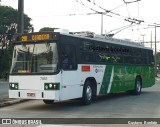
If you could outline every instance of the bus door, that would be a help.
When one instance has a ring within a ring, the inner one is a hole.
[[[62,44],[61,49],[61,54],[62,68],[61,73],[62,71],[61,80],[61,84],[62,88],[61,95],[61,99],[63,100],[75,98],[75,97],[80,96],[80,95],[75,92],[78,90],[78,73],[77,69],[76,52],[76,46],[71,44]]]

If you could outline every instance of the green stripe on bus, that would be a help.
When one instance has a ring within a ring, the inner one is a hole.
[[[107,92],[110,81],[112,69],[113,66],[111,65],[106,65],[105,71],[104,74],[102,83],[100,91],[100,94],[106,94]]]
[[[154,67],[152,66],[130,66],[110,65],[106,65],[105,71],[104,74],[102,83],[99,94],[115,93],[118,92],[132,90],[134,89],[135,81],[137,75],[141,76],[142,80],[142,88],[149,87],[153,86],[155,83],[154,71]],[[110,84],[110,88],[109,86]],[[115,72],[112,72],[113,71]],[[113,77],[112,76],[113,74]],[[113,79],[113,82],[112,80]]]

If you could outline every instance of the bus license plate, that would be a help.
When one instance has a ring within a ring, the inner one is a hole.
[[[30,97],[35,97],[35,93],[27,93],[27,96]]]

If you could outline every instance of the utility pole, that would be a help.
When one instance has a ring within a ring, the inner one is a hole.
[[[152,48],[152,30],[151,32],[151,50]]]
[[[157,78],[157,56],[156,58],[157,51],[157,47],[156,34],[157,33],[156,28],[159,27],[160,27],[160,24],[156,24],[155,22],[155,25],[148,25],[150,26],[154,26],[155,28],[155,54],[154,58],[155,64],[155,75]]]
[[[157,25],[155,25],[155,75],[157,78],[157,60],[156,56],[157,52],[156,39],[156,29]]]
[[[24,0],[18,0],[18,33],[20,34],[24,33]]]
[[[156,32],[157,34],[156,29],[158,27],[160,27],[159,25],[155,24],[155,75],[157,78],[157,56],[156,58],[157,52],[157,46],[156,43],[157,45],[156,38]]]
[[[103,13],[101,13],[101,35],[103,35]]]
[[[144,38],[145,34],[141,34],[141,35],[143,38],[143,46],[144,44]]]

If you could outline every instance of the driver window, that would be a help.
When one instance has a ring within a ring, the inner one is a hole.
[[[62,66],[63,70],[76,70],[77,68],[76,59],[76,55],[75,46],[74,45],[66,44],[64,45],[62,45]]]

